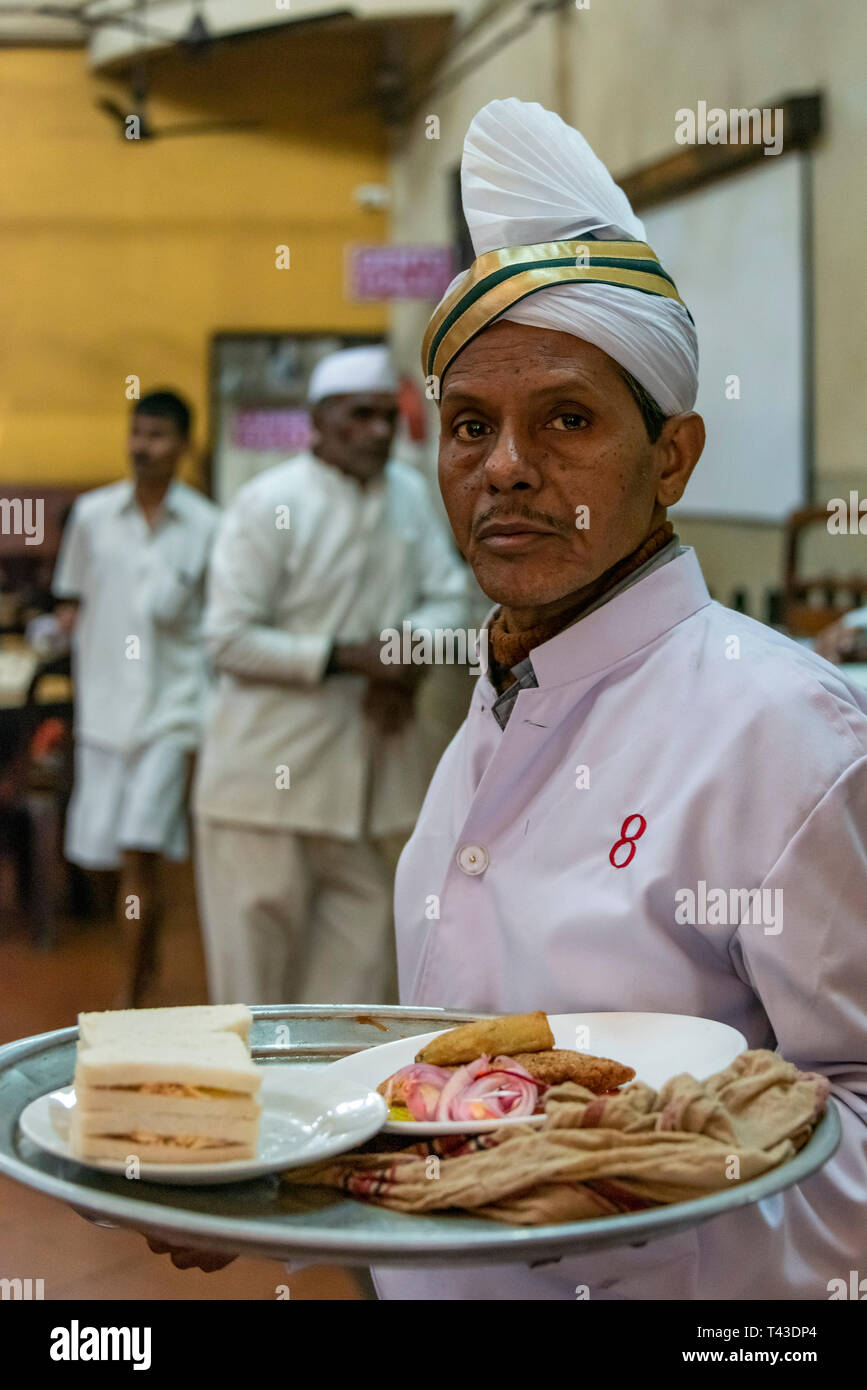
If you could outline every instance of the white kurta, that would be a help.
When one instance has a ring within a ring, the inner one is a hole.
[[[219,676],[200,757],[195,794],[196,813],[211,820],[357,839],[364,833],[379,837],[412,827],[428,780],[420,757],[418,729],[411,720],[401,731],[378,737],[363,712],[366,676],[323,675],[333,643],[379,641],[381,631],[409,621],[414,629],[457,628],[466,622],[467,571],[450,542],[420,474],[394,461],[367,487],[307,452],[266,471],[241,489],[227,511],[215,545],[209,580],[206,639]]]
[[[846,1130],[839,1153],[822,1171],[794,1190],[663,1241],[546,1265],[443,1272],[377,1271],[380,1295],[398,1298],[575,1298],[576,1286],[588,1284],[591,1299],[828,1298],[827,1281],[867,1267],[867,699],[847,684],[840,671],[775,632],[710,600],[695,554],[687,550],[531,653],[539,688],[521,691],[504,731],[490,714],[495,693],[486,676],[479,678],[467,720],[444,755],[397,871],[396,918],[402,1002],[497,1012],[643,1010],[705,1016],[739,1028],[750,1046],[776,1048],[797,1066],[829,1075]],[[685,924],[677,920],[680,889],[700,894],[704,891],[768,888],[767,905],[783,906],[777,921]],[[641,826],[646,823],[633,848],[616,843]]]
[[[135,500],[132,482],[125,480],[84,493],[76,500],[66,526],[52,584],[56,598],[81,600],[73,641],[76,738],[89,744],[125,755],[163,738],[190,750],[199,742],[208,671],[201,631],[205,574],[219,514],[213,502],[181,482],[171,482],[156,523],[151,527]]]

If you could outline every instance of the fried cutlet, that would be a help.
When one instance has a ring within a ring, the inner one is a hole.
[[[598,1094],[616,1089],[635,1078],[635,1070],[616,1061],[566,1049],[551,1049],[531,1052],[514,1052],[509,1055],[537,1080],[547,1085],[555,1085],[570,1081]]]

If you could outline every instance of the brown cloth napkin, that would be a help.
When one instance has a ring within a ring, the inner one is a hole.
[[[505,1223],[534,1225],[596,1217],[697,1198],[756,1177],[792,1157],[804,1145],[825,1108],[830,1085],[825,1075],[803,1072],[768,1050],[744,1051],[728,1068],[702,1082],[685,1073],[674,1077],[657,1092],[643,1083],[633,1083],[616,1095],[602,1098],[571,1082],[550,1088],[542,1127],[515,1125],[475,1137],[453,1136],[383,1152],[388,1136],[378,1136],[362,1151],[283,1174],[284,1183],[332,1187],[398,1211],[419,1212],[459,1208]]]

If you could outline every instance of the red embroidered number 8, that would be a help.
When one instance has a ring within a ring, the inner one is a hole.
[[[621,837],[614,845],[609,854],[609,860],[613,867],[618,868],[626,867],[631,863],[636,851],[635,842],[645,833],[647,822],[641,813],[633,813],[625,818],[621,827]],[[623,844],[629,846],[626,858],[619,862],[616,857],[618,851]],[[628,833],[628,827],[632,821],[639,821],[639,828],[631,834]]]

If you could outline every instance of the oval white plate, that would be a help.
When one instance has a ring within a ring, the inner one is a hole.
[[[360,1145],[381,1129],[388,1107],[374,1089],[352,1077],[340,1077],[324,1066],[314,1067],[269,1065],[265,1068],[259,1095],[263,1106],[256,1157],[252,1159],[202,1164],[140,1164],[141,1180],[187,1186],[238,1182],[324,1159]],[[71,1109],[75,1102],[73,1086],[43,1095],[26,1107],[19,1119],[20,1128],[28,1139],[51,1154],[82,1164],[70,1154],[67,1136]],[[83,1162],[83,1166],[123,1176],[126,1166],[123,1160],[101,1159]]]
[[[725,1068],[748,1046],[743,1036],[730,1026],[707,1019],[672,1014],[609,1012],[601,1013],[548,1015],[556,1046],[612,1059],[636,1069],[636,1079],[658,1089],[674,1075],[688,1072],[701,1079]],[[401,1067],[412,1063],[418,1051],[445,1029],[381,1045],[329,1064],[327,1071],[373,1089]],[[508,1124],[541,1124],[543,1115],[480,1121],[387,1121],[383,1127],[386,1132],[411,1136],[433,1136],[449,1134],[475,1134],[494,1131]]]

